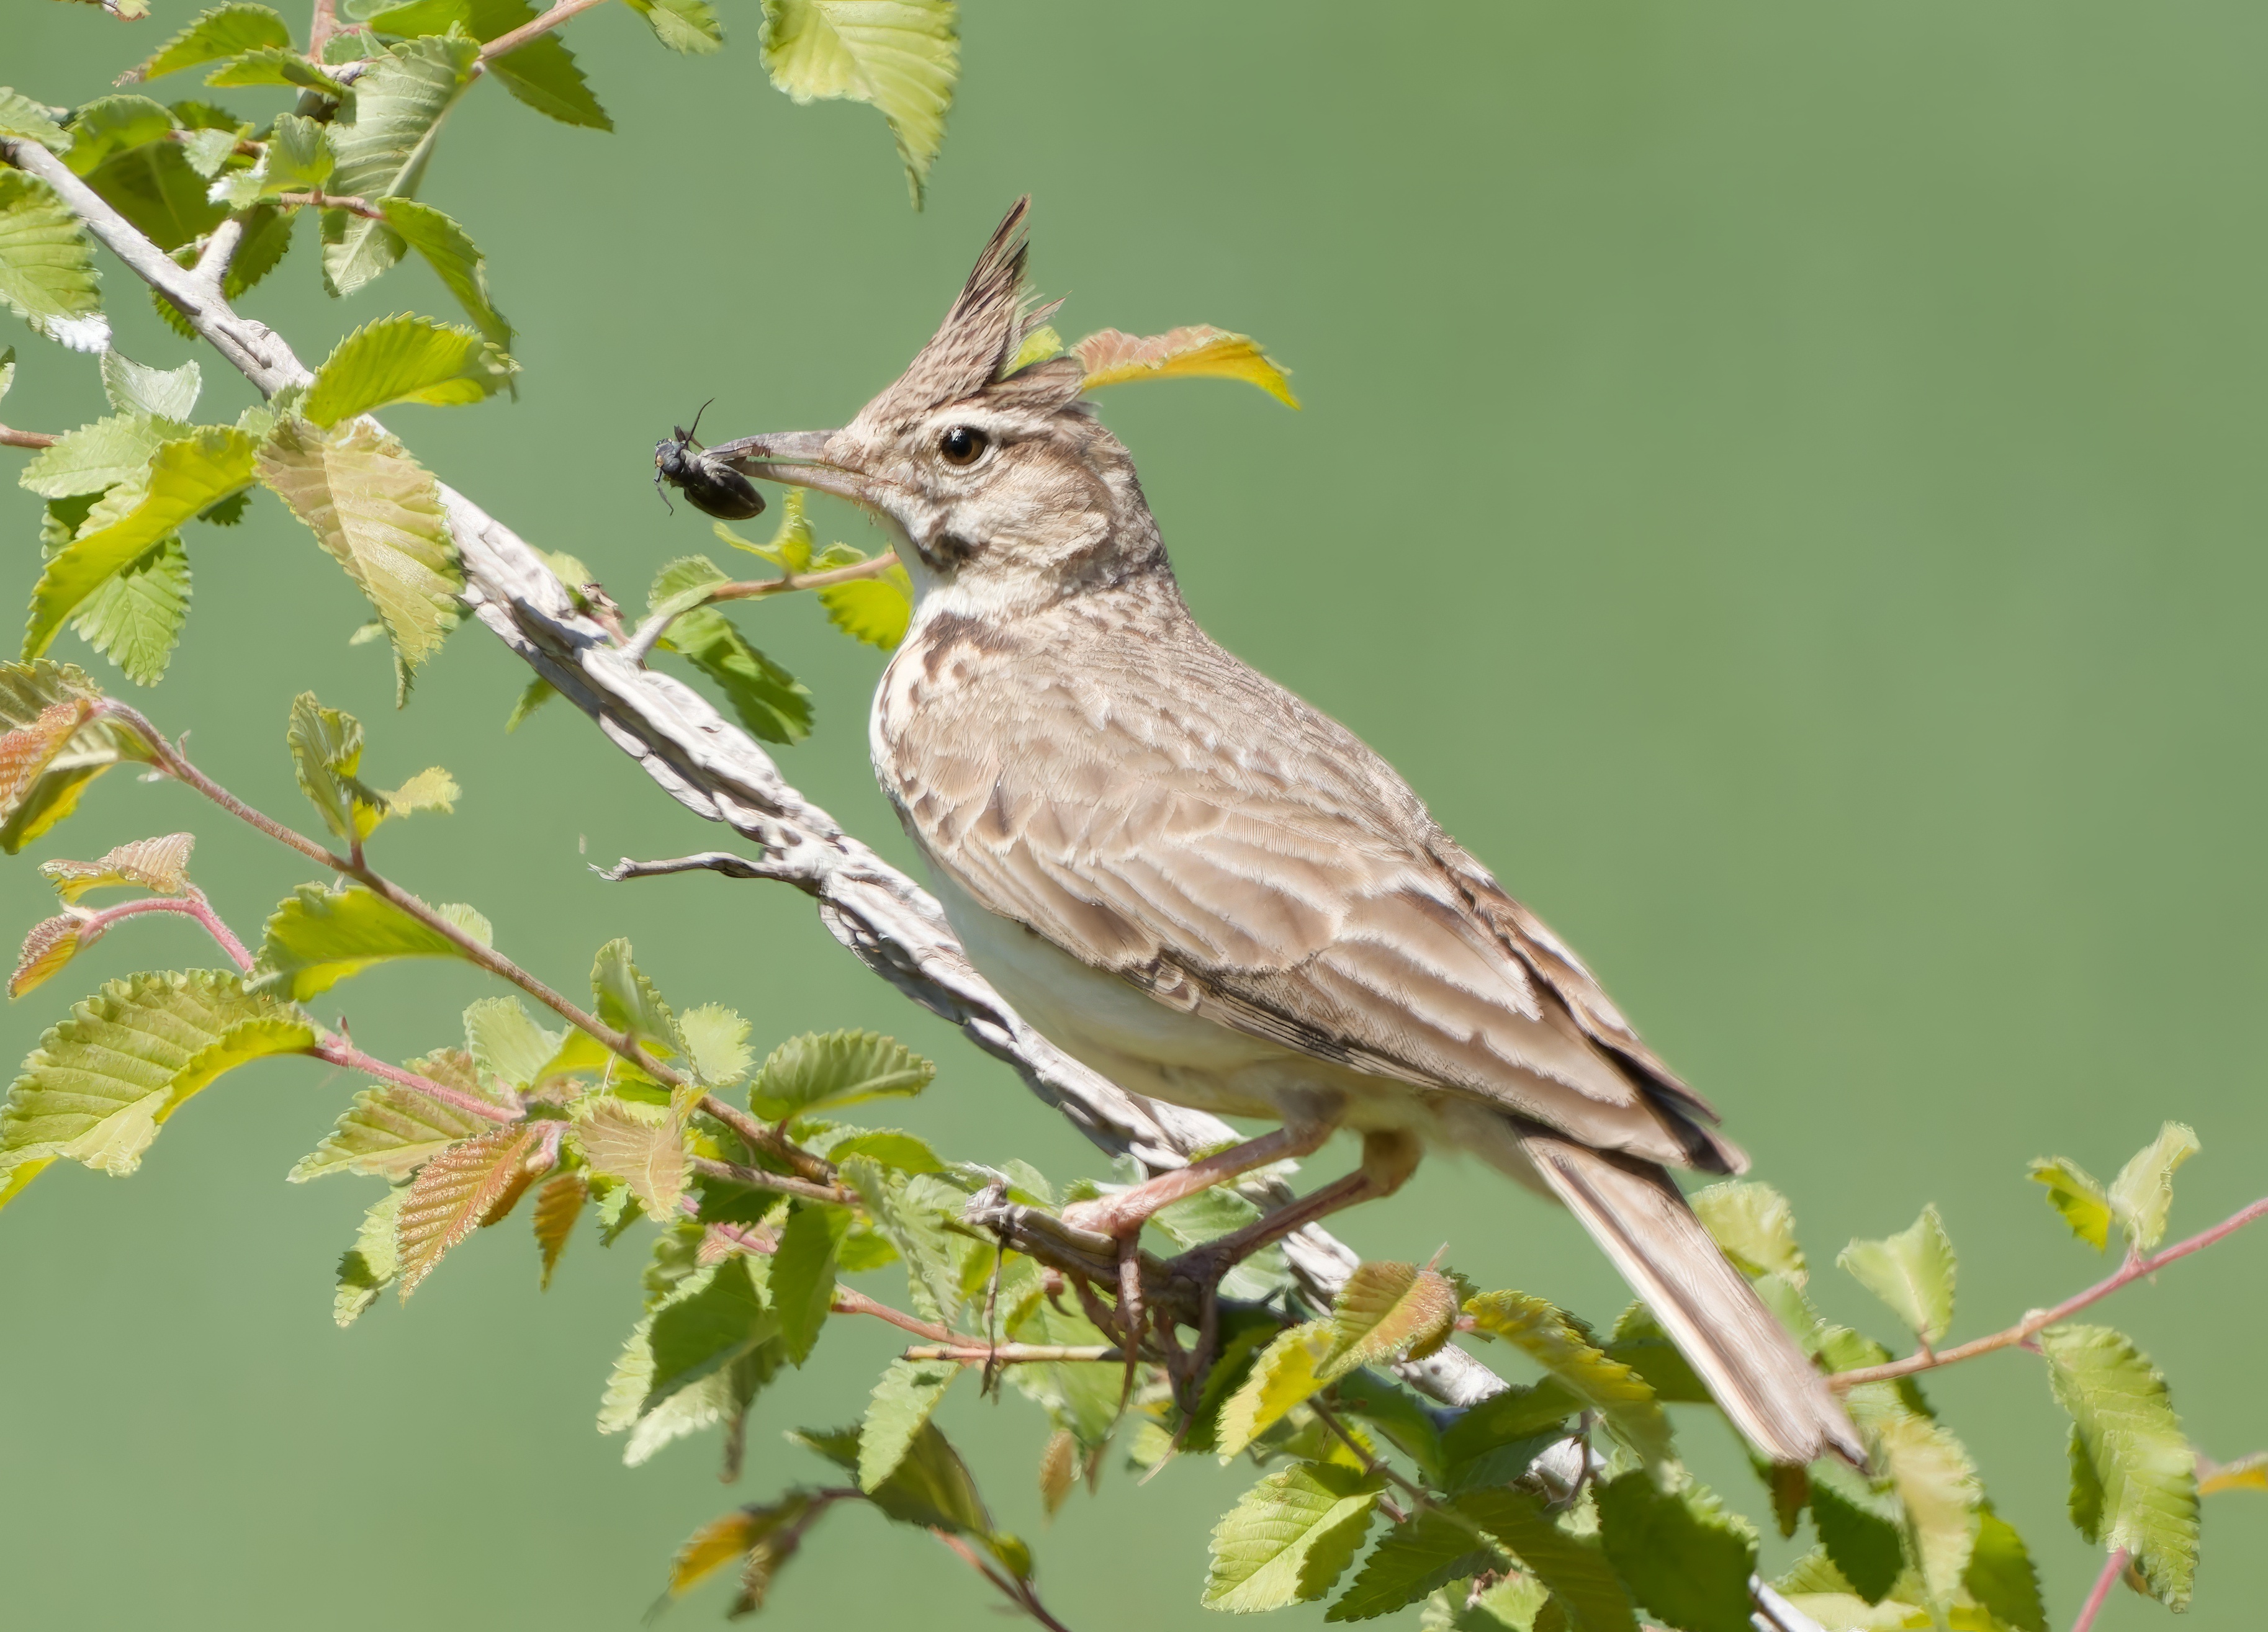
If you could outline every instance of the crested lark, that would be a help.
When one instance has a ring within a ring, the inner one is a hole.
[[[1244,1246],[1335,1207],[1398,1188],[1425,1144],[1467,1150],[1568,1205],[1643,1298],[1750,1442],[1781,1462],[1862,1454],[1852,1426],[1817,1372],[1687,1209],[1666,1166],[1736,1173],[1746,1158],[1714,1131],[1715,1114],[1642,1043],[1578,958],[1438,826],[1395,769],[1350,732],[1213,643],[1184,605],[1127,451],[1080,401],[1082,365],[1069,356],[1006,371],[1027,330],[1022,201],[1000,226],[935,337],[843,430],[747,438],[711,451],[747,474],[832,492],[863,505],[892,535],[918,594],[911,629],[877,688],[870,736],[879,780],[931,867],[938,896],[975,964],[1042,1033],[1126,1088],[1177,1104],[1281,1123],[1280,1130],[1075,1212],[1074,1222],[1124,1238],[1166,1202],[1262,1163],[1315,1150],[1341,1126],[1364,1136],[1360,1170],[1265,1221]]]

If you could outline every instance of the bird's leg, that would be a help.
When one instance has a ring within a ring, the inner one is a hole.
[[[1167,1205],[1274,1161],[1312,1154],[1327,1142],[1333,1129],[1329,1122],[1292,1124],[1218,1152],[1182,1168],[1170,1171],[1123,1192],[1064,1209],[1061,1216],[1065,1224],[1115,1239],[1136,1235],[1150,1217]]]
[[[1173,1261],[1174,1269],[1199,1284],[1207,1298],[1228,1268],[1307,1224],[1348,1206],[1395,1194],[1416,1171],[1423,1150],[1415,1136],[1396,1131],[1373,1131],[1365,1135],[1361,1165],[1355,1171],[1284,1206],[1240,1230],[1209,1241]]]

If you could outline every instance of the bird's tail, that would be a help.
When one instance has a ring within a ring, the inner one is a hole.
[[[1852,1422],[1819,1372],[1713,1241],[1663,1169],[1653,1164],[1603,1153],[1547,1133],[1522,1131],[1520,1146],[1551,1192],[1575,1214],[1646,1303],[1737,1428],[1763,1455],[1776,1462],[1805,1464],[1830,1449],[1856,1466],[1864,1466],[1865,1452]]]

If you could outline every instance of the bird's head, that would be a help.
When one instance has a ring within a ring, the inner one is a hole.
[[[958,611],[1013,612],[1119,579],[1163,559],[1129,453],[1079,399],[1086,371],[1076,356],[1059,356],[1011,369],[1027,338],[1054,310],[1031,308],[1024,283],[1026,198],[1007,212],[941,326],[902,374],[840,430],[759,436],[720,445],[711,452],[748,475],[834,494],[862,505],[889,531],[924,603],[941,592]]]

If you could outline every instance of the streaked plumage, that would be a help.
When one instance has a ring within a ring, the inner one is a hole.
[[[1392,767],[1347,731],[1213,643],[1184,605],[1126,452],[1079,401],[1077,363],[1062,358],[1000,378],[1023,333],[1021,205],[997,234],[937,338],[845,430],[729,445],[750,473],[822,487],[858,499],[894,531],[919,594],[913,627],[878,687],[871,725],[874,765],[974,961],[1043,1033],[1130,1089],[1219,1113],[1419,1138],[1476,1153],[1569,1205],[1647,1301],[1754,1444],[1778,1459],[1806,1460],[1829,1445],[1857,1457],[1855,1435],[1818,1375],[1685,1208],[1663,1165],[1738,1173],[1746,1159],[1714,1130],[1715,1114],[1645,1046],[1578,959],[1444,831]],[[986,444],[965,469],[939,453],[946,431]]]

